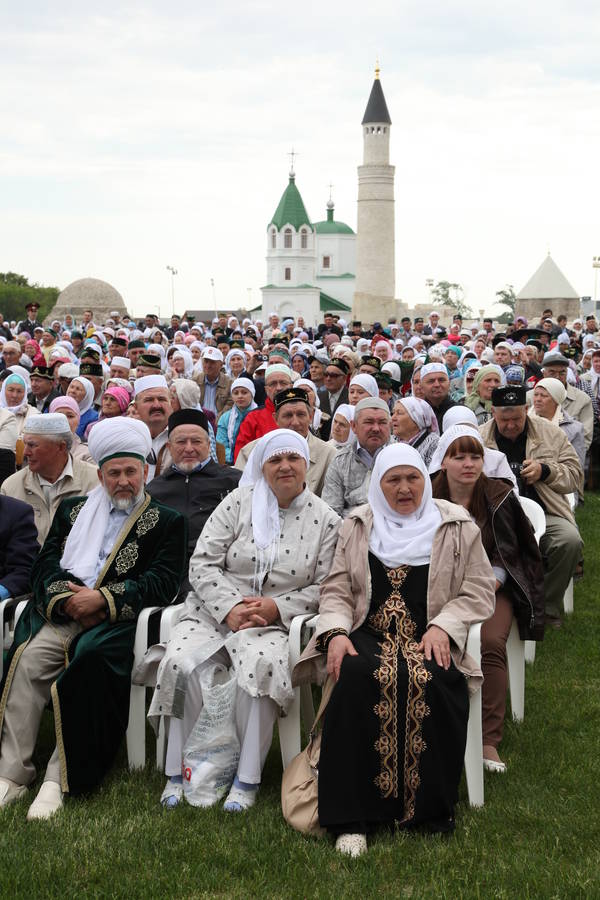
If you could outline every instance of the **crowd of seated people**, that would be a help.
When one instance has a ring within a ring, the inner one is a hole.
[[[506,643],[515,619],[521,640],[541,641],[546,628],[561,628],[569,581],[583,574],[583,544],[573,512],[593,477],[599,421],[600,343],[594,318],[570,323],[548,310],[535,326],[522,318],[501,330],[489,319],[464,327],[460,315],[444,329],[438,315],[366,326],[326,313],[318,326],[272,314],[266,322],[221,314],[207,324],[176,316],[166,325],[150,314],[139,322],[117,315],[96,323],[90,310],[78,326],[73,317],[40,325],[32,303],[23,322],[5,323],[0,352],[0,603],[18,597],[27,601],[6,647],[0,685],[0,808],[17,801],[38,785],[27,819],[50,819],[72,798],[98,787],[112,766],[126,731],[131,681],[155,687],[147,717],[167,734],[163,809],[222,802],[226,813],[243,813],[256,803],[275,722],[290,711],[298,684],[323,685],[317,806],[318,822],[342,854],[364,854],[369,834],[389,824],[452,831],[466,741],[470,691],[482,690],[483,767],[493,773],[511,773],[501,753],[507,686]],[[167,641],[152,644],[134,672],[132,652],[138,617],[143,608],[172,606],[178,611]],[[51,706],[56,740],[40,782],[33,760],[42,715]],[[298,615],[313,619],[313,633],[293,672],[289,662],[289,629]],[[465,652],[469,628],[481,622],[481,667]],[[538,543],[521,498],[537,503],[546,526]],[[227,720],[228,754],[215,752],[215,734]]]

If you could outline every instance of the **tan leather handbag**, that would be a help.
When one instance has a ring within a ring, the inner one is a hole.
[[[281,794],[283,818],[295,829],[306,834],[324,835],[326,831],[319,825],[318,806],[318,769],[321,741],[321,729],[319,725],[335,684],[334,679],[329,676],[323,687],[321,703],[312,727],[307,746],[291,762],[283,773]]]

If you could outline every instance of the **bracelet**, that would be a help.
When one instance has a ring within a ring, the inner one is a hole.
[[[330,642],[334,637],[342,635],[346,637],[349,635],[344,628],[334,628],[319,635],[316,640],[316,649],[320,652],[325,652],[327,649]]]

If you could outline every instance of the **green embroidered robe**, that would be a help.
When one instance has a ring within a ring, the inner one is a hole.
[[[177,512],[153,500],[147,493],[143,502],[127,519],[94,586],[105,597],[108,614],[103,622],[78,634],[68,645],[66,667],[54,683],[51,692],[61,769],[61,789],[74,795],[90,790],[98,784],[112,764],[127,727],[133,650],[137,616],[145,606],[167,606],[176,595],[186,567],[187,530],[185,519]],[[13,643],[5,661],[5,675],[0,688],[0,734],[8,695],[20,657],[30,641],[46,623],[61,623],[68,620],[62,613],[62,604],[71,595],[66,582],[82,582],[59,567],[66,539],[87,497],[65,499],[57,510],[48,536],[32,570],[33,597],[18,622]]]

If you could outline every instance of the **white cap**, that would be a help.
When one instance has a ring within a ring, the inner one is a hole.
[[[223,354],[217,347],[209,346],[202,351],[201,359],[208,359],[213,361],[217,361],[222,363],[224,360]]]
[[[134,396],[137,397],[141,392],[152,389],[157,389],[161,388],[168,389],[168,385],[164,376],[160,375],[149,375],[136,379],[134,386]]]
[[[69,423],[66,416],[62,413],[47,413],[47,414],[35,416],[29,416],[26,420],[24,428],[24,433],[28,434],[51,435],[62,435],[71,433]]]
[[[131,360],[126,357],[122,357],[116,356],[111,359],[110,364],[111,366],[116,365],[114,366],[119,366],[123,368],[130,369],[131,365]]]

